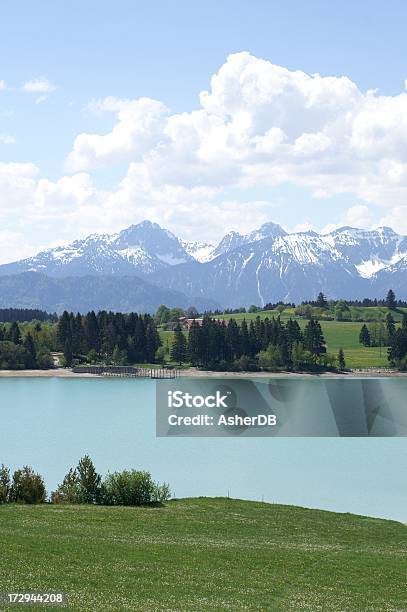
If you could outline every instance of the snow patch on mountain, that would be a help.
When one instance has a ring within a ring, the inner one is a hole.
[[[181,245],[190,256],[194,258],[197,262],[204,263],[210,261],[214,257],[213,253],[214,247],[212,244],[195,241],[196,242],[190,242],[179,239]]]
[[[363,278],[371,278],[375,275],[380,271],[386,269],[390,269],[403,260],[407,257],[407,253],[397,253],[389,260],[381,260],[377,257],[366,261],[363,261],[359,264],[355,266],[359,273]]]

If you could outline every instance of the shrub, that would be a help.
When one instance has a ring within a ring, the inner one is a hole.
[[[47,349],[39,349],[36,356],[37,366],[40,369],[48,369],[53,368],[54,365],[52,357],[50,353]]]
[[[102,485],[102,503],[109,505],[117,505],[136,506],[147,505],[155,503],[162,503],[170,498],[170,492],[168,484],[159,485],[152,480],[150,473],[144,471],[127,470],[120,472],[115,472],[107,475]]]
[[[91,349],[88,353],[86,357],[86,361],[91,364],[93,364],[97,363],[99,358],[98,355],[98,354],[95,349]]]
[[[3,464],[2,464],[0,468],[0,504],[5,503],[9,501],[10,485],[10,472],[8,468]]]
[[[43,479],[39,474],[35,474],[33,470],[28,466],[24,466],[23,468],[14,472],[9,495],[10,502],[31,504],[40,503],[44,503],[46,500],[46,492]]]
[[[400,359],[397,363],[398,366],[400,370],[405,371],[407,371],[407,356],[403,357],[405,358]]]
[[[157,362],[163,365],[165,362],[166,354],[166,350],[164,346],[160,346],[156,351],[155,358]]]
[[[277,345],[269,344],[266,350],[258,353],[258,362],[260,367],[267,370],[277,370],[283,368],[285,365],[285,361],[282,352],[281,347]]]
[[[249,366],[249,359],[246,355],[242,355],[240,358],[236,359],[234,363],[236,368],[241,371],[247,371]]]

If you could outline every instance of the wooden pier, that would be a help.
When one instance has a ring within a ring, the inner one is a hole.
[[[133,378],[168,379],[174,379],[180,377],[180,372],[178,369],[158,368],[139,368],[132,366],[77,366],[71,369],[74,373],[83,374],[90,374],[102,376]]]

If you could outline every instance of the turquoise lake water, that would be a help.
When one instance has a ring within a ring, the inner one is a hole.
[[[0,462],[14,469],[27,463],[44,476],[48,491],[52,490],[72,466],[86,453],[91,455],[98,471],[102,473],[131,467],[149,470],[155,480],[169,482],[174,496],[227,496],[283,503],[390,518],[407,522],[407,439],[401,438],[155,438],[155,382],[138,380],[31,378],[1,378],[0,383]]]

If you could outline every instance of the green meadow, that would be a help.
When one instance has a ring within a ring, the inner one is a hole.
[[[401,308],[391,311],[385,307],[355,307],[350,307],[349,318],[360,320],[356,321],[325,321],[319,318],[326,341],[328,352],[336,354],[340,348],[344,350],[347,368],[389,367],[387,356],[387,347],[365,347],[359,343],[359,335],[362,324],[384,319],[390,311],[397,325],[402,320],[403,314],[407,314],[407,309]],[[259,316],[261,318],[281,316],[281,321],[286,321],[290,318],[297,320],[302,328],[306,325],[307,319],[296,316],[293,308],[288,308],[280,314],[277,310],[264,311],[253,313],[242,313],[223,315],[216,315],[222,319],[234,319],[240,324],[244,319],[249,322]],[[160,330],[160,336],[164,346],[170,351],[173,336],[173,332]]]
[[[193,498],[172,501],[162,508],[130,507],[27,505],[5,505],[0,507],[1,531],[0,583],[2,592],[64,592],[68,603],[62,610],[87,611],[225,610],[296,611],[407,611],[406,571],[407,528],[398,522],[296,507],[220,498]],[[39,609],[17,605],[6,609]]]

